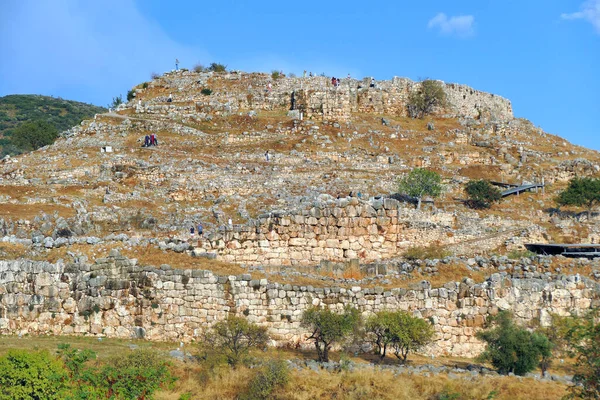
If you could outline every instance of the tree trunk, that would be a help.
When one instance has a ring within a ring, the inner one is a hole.
[[[421,204],[422,198],[420,197],[418,197],[418,201],[417,210],[420,210],[421,206]]]
[[[323,362],[329,362],[328,351],[329,353],[329,347],[328,345],[324,345],[323,352]]]

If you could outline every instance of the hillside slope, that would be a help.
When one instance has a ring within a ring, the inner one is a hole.
[[[59,98],[37,95],[8,95],[0,98],[0,145],[4,145],[8,143],[12,131],[20,125],[27,122],[44,121],[49,123],[55,126],[59,132],[66,130],[75,125],[79,124],[82,120],[93,117],[96,114],[102,113],[108,111],[104,108],[89,104]]]

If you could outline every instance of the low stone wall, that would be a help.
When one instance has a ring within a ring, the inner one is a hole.
[[[443,245],[453,245],[467,240],[480,238],[491,227],[484,221],[474,221],[468,229],[457,229],[456,214],[438,210],[423,212],[391,198],[367,201],[352,197],[315,203],[311,208],[288,212],[275,212],[261,216],[252,225],[233,227],[223,227],[221,231],[212,235],[204,242],[202,251],[215,252],[220,260],[245,264],[280,265],[318,265],[322,260],[335,261],[345,261],[358,259],[362,262],[369,262],[397,256],[410,247],[416,246]],[[502,244],[502,240],[475,244],[479,251],[492,250]]]
[[[331,287],[327,288],[271,283],[265,279],[252,280],[250,275],[232,276],[218,276],[208,271],[196,270],[174,270],[165,265],[160,268],[136,266],[136,262],[112,252],[108,258],[96,260],[94,264],[55,264],[22,260],[0,262],[0,332],[4,334],[53,334],[57,335],[86,334],[121,338],[142,337],[153,340],[172,340],[191,341],[214,323],[231,315],[245,316],[251,321],[267,327],[275,344],[304,344],[308,332],[299,326],[302,314],[309,307],[318,306],[340,311],[346,305],[353,305],[365,315],[382,310],[407,310],[432,321],[436,332],[436,341],[426,352],[433,354],[447,354],[455,356],[473,356],[481,351],[482,345],[474,336],[486,319],[501,309],[511,309],[519,319],[526,321],[536,318],[546,324],[550,313],[565,315],[580,313],[600,305],[600,288],[598,283],[575,276],[552,279],[542,274],[528,273],[527,277],[518,280],[495,274],[486,282],[478,285],[469,280],[448,283],[441,288],[432,288],[425,280],[418,289],[350,288]]]

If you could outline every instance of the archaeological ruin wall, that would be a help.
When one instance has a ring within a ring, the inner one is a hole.
[[[52,263],[23,260],[0,261],[0,334],[16,334],[93,335],[118,338],[144,338],[152,340],[174,340],[188,342],[200,338],[207,328],[230,315],[236,315],[266,327],[276,345],[303,345],[308,334],[300,325],[302,313],[314,305],[340,311],[346,304],[355,307],[365,316],[381,310],[406,310],[432,322],[436,333],[436,342],[426,350],[426,354],[461,356],[475,356],[484,346],[474,337],[487,318],[501,310],[511,310],[520,321],[538,320],[547,325],[551,313],[562,315],[578,314],[600,305],[600,288],[598,283],[574,276],[552,278],[541,274],[512,278],[498,273],[491,276],[486,282],[479,284],[467,279],[462,282],[450,282],[439,288],[432,288],[425,280],[415,289],[317,287],[287,284],[271,283],[267,279],[253,280],[250,275],[220,276],[201,270],[175,270],[164,264],[160,268],[137,266],[135,260],[130,260],[113,251],[109,257],[96,260],[95,264],[79,263]]]

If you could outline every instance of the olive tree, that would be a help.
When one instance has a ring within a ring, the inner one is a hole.
[[[592,209],[600,203],[600,178],[595,178],[585,177],[583,178],[573,178],[566,189],[560,193],[556,199],[557,204],[561,205],[583,207],[587,208],[588,221],[591,217]]]
[[[502,197],[500,190],[492,185],[488,180],[470,180],[465,187],[465,191],[469,197],[467,204],[473,208],[490,208],[491,204],[500,200]]]
[[[546,366],[552,354],[553,345],[546,336],[538,332],[531,332],[515,324],[510,312],[502,311],[490,321],[493,327],[477,333],[477,337],[487,343],[486,348],[479,358],[482,362],[488,361],[502,374],[513,373],[517,375],[523,375],[535,369],[542,361]]]
[[[205,345],[209,345],[213,349],[217,349],[223,353],[228,363],[235,367],[247,357],[250,348],[264,348],[269,338],[267,332],[267,328],[256,325],[241,317],[230,316],[227,320],[218,322],[213,326],[210,332],[205,336]]]
[[[312,332],[308,339],[314,342],[319,362],[329,362],[329,352],[334,343],[343,341],[346,338],[359,327],[361,321],[361,317],[358,311],[354,308],[347,306],[342,313],[337,313],[327,309],[321,309],[314,307],[305,311],[302,317],[302,326],[309,329]]]
[[[411,118],[421,118],[433,112],[436,107],[445,107],[447,104],[447,96],[442,82],[430,79],[426,79],[421,81],[418,89],[412,92],[409,97],[407,105],[407,109],[408,113]]]
[[[434,332],[433,328],[429,322],[404,311],[388,312],[390,311],[383,311],[375,314],[368,319],[366,325],[366,332],[371,341],[376,347],[381,360],[385,358],[388,348],[392,350],[394,355],[405,363],[410,352],[417,350],[431,342],[434,336]]]
[[[441,183],[441,176],[436,172],[423,168],[415,168],[408,174],[399,181],[399,192],[417,198],[417,209],[420,209],[423,196],[428,195],[432,197],[439,197],[442,192],[443,187]]]

